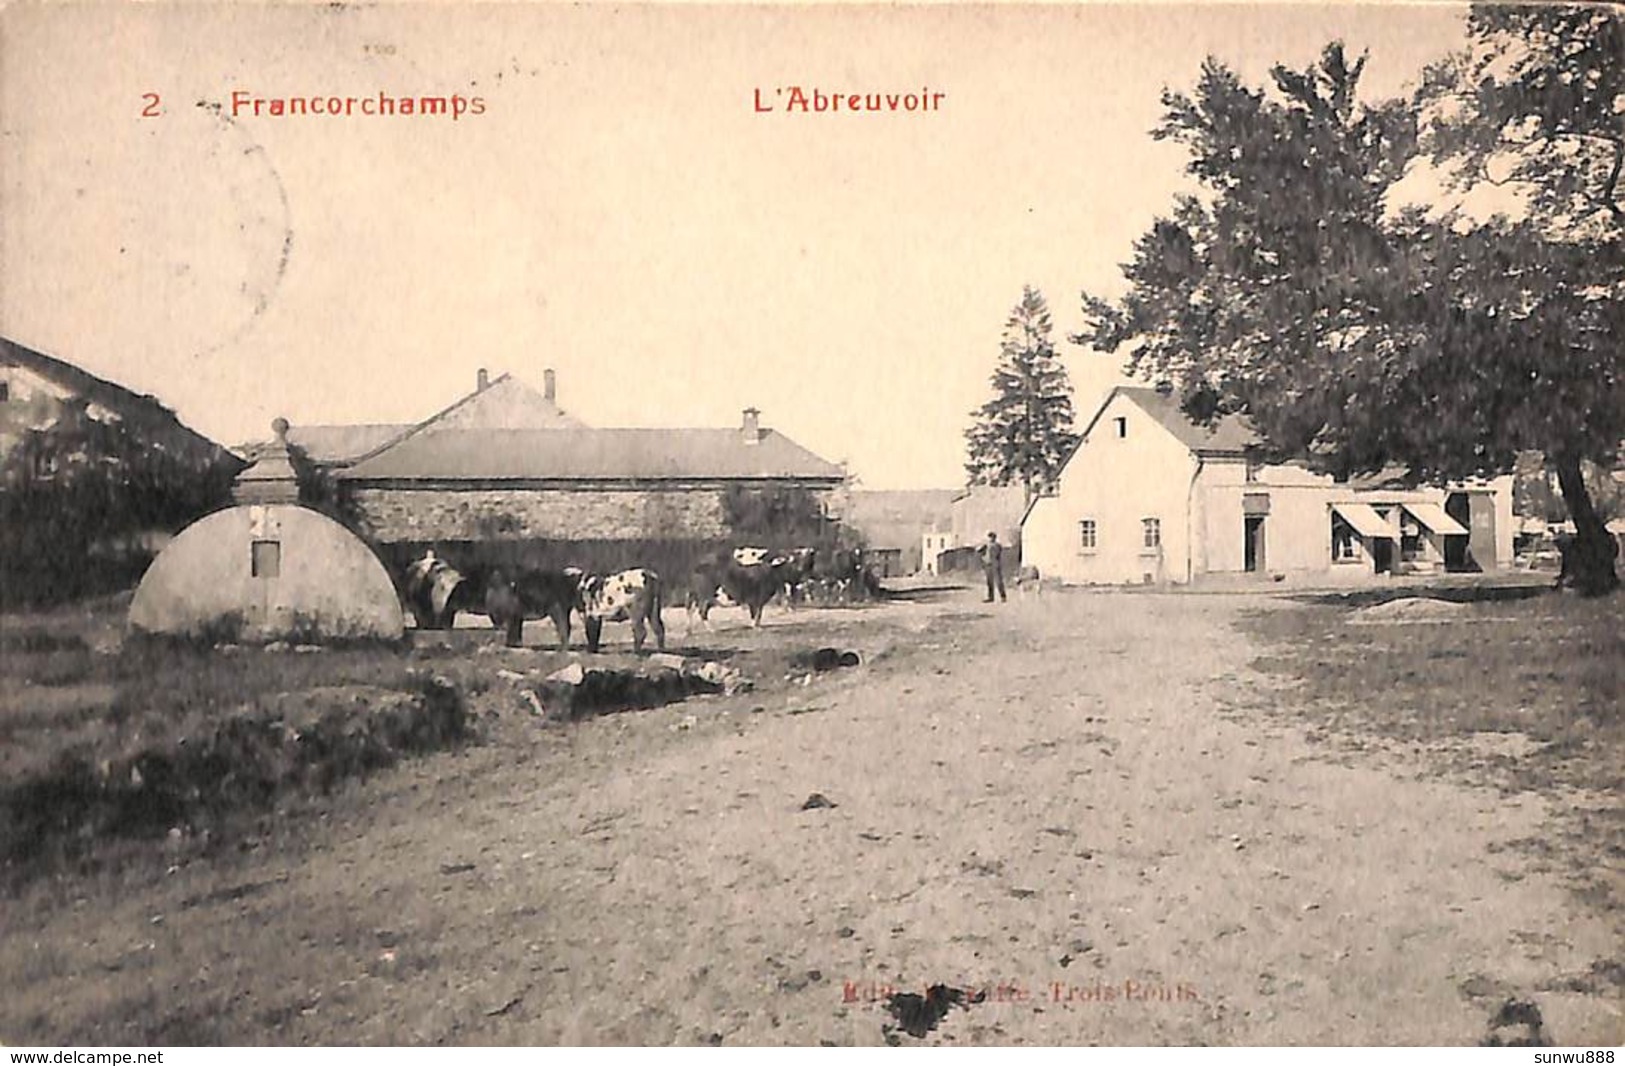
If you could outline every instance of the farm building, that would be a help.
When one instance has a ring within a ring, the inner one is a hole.
[[[140,457],[150,462],[161,457],[166,463],[214,477],[223,487],[243,467],[243,462],[226,449],[184,425],[156,399],[107,381],[67,362],[0,337],[0,471],[7,486],[71,482],[78,466],[115,463]],[[97,454],[98,445],[130,447],[131,455]]]
[[[923,537],[928,532],[948,523],[952,502],[958,493],[954,490],[919,490],[903,491],[857,490],[851,492],[841,517],[843,526],[857,532],[863,540],[866,561],[880,578],[920,572],[924,565]]]
[[[276,442],[260,449],[260,458],[240,475],[232,489],[238,505],[214,513],[186,528],[162,551],[144,575],[131,604],[129,622],[132,632],[229,642],[286,640],[304,643],[365,639],[395,640],[403,634],[404,618],[394,584],[380,561],[360,538],[332,519],[296,503],[298,487],[286,440],[287,424],[278,419]]]
[[[1183,583],[1219,575],[1301,574],[1334,580],[1408,571],[1493,569],[1511,562],[1513,529],[1510,481],[1410,490],[1376,478],[1343,483],[1292,464],[1264,465],[1252,458],[1258,439],[1242,418],[1226,417],[1207,427],[1191,421],[1167,388],[1117,387],[1107,396],[1064,468],[1054,492],[1033,502],[1023,526],[1024,559],[1050,577],[1081,584]]]
[[[491,381],[482,370],[474,392],[414,426],[292,427],[287,434],[296,466],[301,467],[301,498],[319,501],[372,543],[397,573],[409,558],[432,546],[456,559],[521,558],[531,565],[686,566],[701,553],[745,537],[786,545],[828,541],[833,524],[829,508],[845,481],[845,471],[760,423],[759,411],[747,408],[737,429],[589,428],[558,408],[555,374],[549,370],[541,393],[508,374]]]
[[[240,458],[184,425],[156,399],[103,379],[69,363],[0,338],[0,584],[8,599],[45,601],[128,587],[171,534],[200,515],[225,503],[231,479],[244,465]]]
[[[540,392],[508,373],[492,379],[484,368],[477,373],[475,390],[417,423],[312,424],[290,426],[286,438],[292,461],[300,476],[302,500],[334,509],[338,501],[338,475],[360,461],[377,454],[412,435],[455,429],[531,429],[582,428],[582,424],[559,408],[556,402],[556,377],[553,370],[544,371],[544,389]],[[252,457],[268,444],[246,444],[239,450]]]

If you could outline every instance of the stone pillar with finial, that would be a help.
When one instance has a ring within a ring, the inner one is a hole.
[[[253,463],[238,475],[232,487],[233,500],[238,504],[297,504],[299,500],[298,478],[292,462],[287,437],[290,427],[286,419],[279,417],[272,422],[274,440],[259,449]]]

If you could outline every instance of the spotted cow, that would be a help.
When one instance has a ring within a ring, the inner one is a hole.
[[[642,652],[646,629],[653,629],[659,649],[665,649],[665,631],[662,617],[663,593],[661,578],[652,569],[638,568],[605,575],[573,571],[577,576],[576,608],[582,614],[589,651],[598,652],[603,622],[629,621],[632,627],[634,652]]]
[[[478,611],[482,608],[481,584],[478,574],[461,570],[439,556],[431,549],[408,566],[403,584],[403,597],[419,629],[451,629],[459,611]]]

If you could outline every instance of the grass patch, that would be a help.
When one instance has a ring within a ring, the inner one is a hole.
[[[1245,623],[1268,644],[1256,667],[1297,680],[1277,703],[1300,725],[1362,742],[1374,736],[1427,745],[1452,768],[1506,791],[1531,791],[1550,796],[1570,788],[1616,800],[1570,817],[1562,862],[1584,878],[1586,869],[1617,868],[1625,855],[1625,814],[1616,798],[1625,794],[1625,717],[1620,700],[1625,647],[1625,595],[1589,599],[1555,594],[1462,602],[1431,619],[1394,613],[1381,603],[1327,602],[1256,613]],[[1497,749],[1497,740],[1529,738],[1521,747]]]
[[[33,642],[32,650],[6,654],[7,676],[0,683],[0,867],[8,884],[29,879],[42,869],[86,857],[102,839],[162,835],[170,829],[216,826],[232,811],[263,808],[289,792],[324,792],[340,781],[391,765],[406,755],[457,743],[468,734],[469,720],[459,687],[394,648],[301,654],[241,649],[231,655],[167,643],[131,641],[114,655],[58,642]]]

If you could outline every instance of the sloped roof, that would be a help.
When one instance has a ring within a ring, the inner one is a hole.
[[[583,428],[583,423],[561,410],[554,401],[507,372],[417,423],[331,424],[292,426],[287,440],[313,462],[325,466],[345,466],[376,455],[403,439],[428,431],[478,429],[550,429]],[[269,442],[261,441],[241,446],[238,450],[252,457]]]
[[[1200,454],[1223,453],[1239,453],[1263,441],[1242,416],[1227,415],[1206,426],[1196,423],[1182,410],[1179,397],[1171,393],[1163,393],[1152,387],[1118,386],[1111,395],[1123,395],[1137,404],[1189,449]]]
[[[959,491],[953,497],[953,504],[983,506],[990,508],[1013,508],[1019,512],[1025,504],[1026,490],[1022,484],[1013,485],[975,485]]]
[[[504,373],[489,383],[485,388],[477,390],[418,424],[414,432],[430,429],[548,429],[583,428],[583,423],[562,411],[553,400],[510,374]]]
[[[142,394],[94,375],[73,364],[0,337],[0,364],[19,367],[51,380],[76,396],[115,413],[133,429],[137,429],[168,451],[204,462],[225,462],[241,468],[242,460],[224,447],[183,424],[173,412],[151,395]]]
[[[451,429],[417,432],[365,459],[339,476],[350,481],[618,480],[800,479],[838,481],[844,477],[842,470],[773,430],[762,430],[758,444],[746,444],[740,429],[564,429]]]
[[[862,531],[872,547],[917,546],[923,533],[950,525],[952,503],[959,490],[861,490],[851,492],[842,519],[844,524]]]
[[[289,429],[288,443],[303,452],[310,460],[325,465],[346,464],[375,451],[413,429],[413,424],[358,424],[354,425],[317,425],[295,426]],[[263,447],[265,442],[261,443],[254,448]]]

